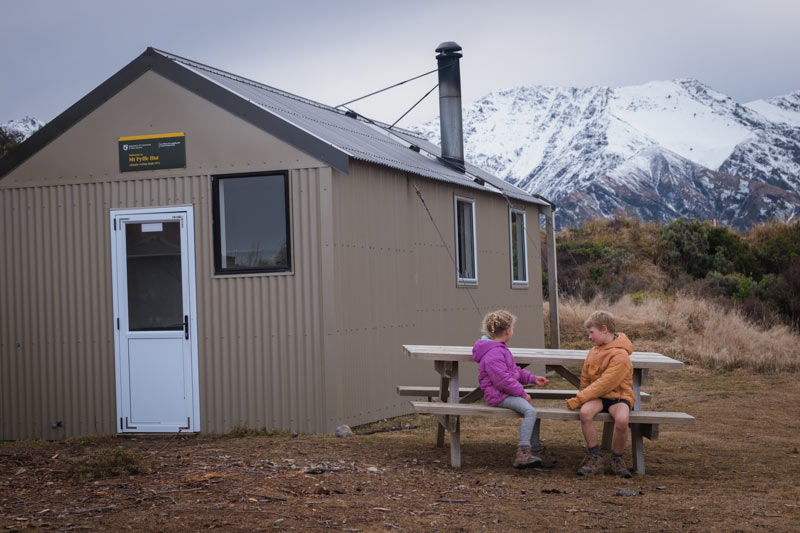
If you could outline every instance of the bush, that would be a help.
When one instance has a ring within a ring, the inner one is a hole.
[[[766,272],[778,274],[785,270],[793,260],[800,259],[800,221],[790,224],[773,223],[757,226],[750,230],[747,236],[755,250],[755,254]]]
[[[742,238],[727,227],[715,227],[707,221],[689,220],[681,218],[670,223],[662,229],[659,260],[664,267],[671,271],[674,277],[681,272],[686,272],[696,279],[705,278],[712,270],[724,274],[737,272],[760,280],[762,269],[752,249]]]

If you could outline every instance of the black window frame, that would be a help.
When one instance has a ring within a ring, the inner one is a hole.
[[[262,274],[278,274],[282,273],[289,274],[293,273],[292,239],[291,216],[290,205],[291,207],[289,176],[289,171],[265,171],[263,172],[253,172],[215,175],[211,175],[212,197],[212,217],[214,248],[214,274],[220,276],[228,276]],[[286,238],[287,267],[271,268],[231,269],[221,267],[221,237],[219,185],[222,180],[233,178],[264,177],[269,176],[283,176]]]

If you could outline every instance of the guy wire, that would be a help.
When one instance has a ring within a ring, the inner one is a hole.
[[[431,89],[413,105],[400,117],[391,124],[388,129],[390,130],[401,120],[409,113],[438,87],[440,87],[438,83]]]
[[[413,183],[416,193],[423,205],[431,221],[434,226],[445,249],[448,255],[456,268],[458,268],[455,258],[450,252],[449,248],[434,218],[423,197],[421,192],[416,183]],[[484,318],[475,300],[469,287],[464,287],[466,290],[480,318]]]
[[[378,90],[368,94],[336,106],[333,108],[336,109],[342,107],[380,93],[390,89],[433,73],[442,70],[452,67],[454,65],[447,65],[447,66],[429,71],[419,75]]]

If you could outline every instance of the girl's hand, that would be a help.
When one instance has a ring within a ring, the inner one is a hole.
[[[537,376],[535,380],[535,384],[538,386],[543,387],[547,385],[548,385],[549,381],[546,377],[542,376]]]
[[[526,393],[524,399],[528,402],[532,404],[532,400],[529,394]]]

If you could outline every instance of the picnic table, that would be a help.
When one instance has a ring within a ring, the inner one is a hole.
[[[404,345],[403,349],[407,356],[413,359],[433,361],[435,371],[440,375],[440,385],[437,392],[429,387],[398,386],[400,395],[438,397],[437,401],[411,401],[414,412],[435,414],[439,423],[437,434],[437,445],[441,447],[444,443],[444,431],[450,435],[451,465],[457,468],[461,465],[460,416],[484,416],[517,417],[517,413],[509,409],[473,404],[484,396],[480,387],[460,388],[459,383],[459,363],[474,364],[471,346],[448,346]],[[650,395],[641,391],[641,387],[647,385],[649,373],[654,370],[680,370],[684,367],[682,362],[655,352],[635,352],[630,356],[633,366],[633,385],[635,401],[630,417],[632,451],[634,468],[640,474],[645,474],[643,437],[653,440],[657,439],[660,424],[694,424],[694,418],[686,413],[647,411],[642,409],[642,402],[649,401]],[[588,351],[535,348],[510,348],[518,365],[544,365],[558,374],[577,389],[580,385],[580,377],[575,375],[568,367],[582,367]],[[538,432],[540,419],[569,420],[579,420],[579,413],[565,408],[550,408],[537,406],[537,421],[534,431]],[[547,399],[560,399],[574,396],[578,390],[557,390],[536,388],[527,391],[532,398]],[[594,419],[604,422],[602,444],[604,449],[610,449],[614,426],[613,421],[607,413],[600,413]]]

